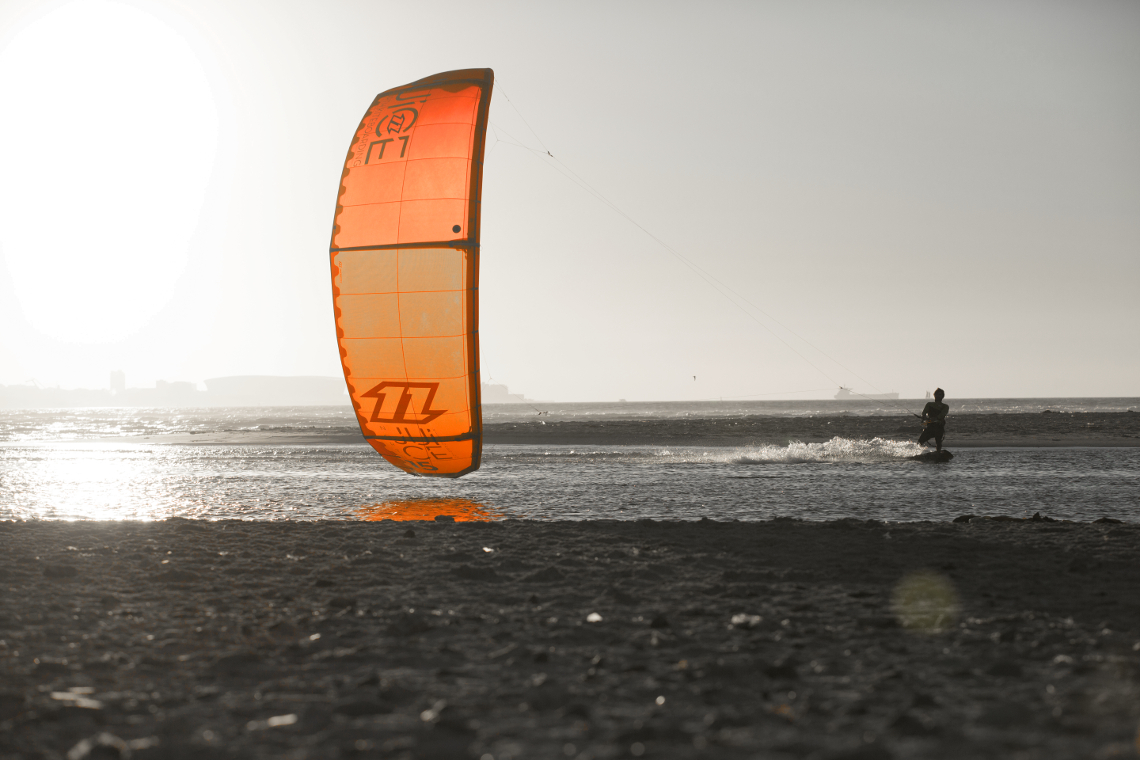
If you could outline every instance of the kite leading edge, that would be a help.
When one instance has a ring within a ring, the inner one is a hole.
[[[478,270],[481,186],[486,127],[493,80],[492,69],[468,69],[439,74],[378,94],[357,127],[344,165],[333,224],[330,253],[336,333],[347,387],[364,437],[388,462],[416,476],[459,477],[480,467],[482,440],[478,331]]]

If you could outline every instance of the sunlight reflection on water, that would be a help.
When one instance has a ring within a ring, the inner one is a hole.
[[[397,521],[433,521],[440,517],[449,517],[458,522],[467,522],[471,521],[484,522],[500,519],[504,516],[490,509],[486,505],[463,498],[448,498],[446,499],[417,499],[392,501],[360,507],[355,513],[363,520],[372,521],[392,520]]]

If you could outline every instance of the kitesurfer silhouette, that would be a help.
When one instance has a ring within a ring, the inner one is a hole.
[[[942,443],[945,432],[945,422],[949,407],[942,402],[945,395],[943,389],[939,388],[933,392],[934,401],[929,402],[925,405],[921,415],[924,427],[918,439],[918,444],[923,446],[929,439],[934,439],[937,451],[942,451]]]

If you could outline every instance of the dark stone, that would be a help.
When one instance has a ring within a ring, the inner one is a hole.
[[[354,608],[358,601],[354,598],[346,596],[336,596],[329,600],[328,605],[330,608],[339,609]]]
[[[650,724],[645,725],[642,730],[647,735],[645,740],[655,740],[659,747],[684,747],[692,744],[693,735],[681,725],[679,721],[669,720],[659,716]],[[631,735],[637,732],[636,728],[635,730],[624,735]],[[637,739],[630,739],[628,743],[632,744]],[[623,735],[619,733],[619,742]]]
[[[559,582],[565,580],[565,575],[555,567],[551,566],[527,575],[521,579],[526,582],[543,583],[550,583]]]
[[[1123,524],[1124,521],[1118,519],[1107,517],[1102,517],[1093,521],[1094,524]]]
[[[635,597],[616,587],[612,587],[606,592],[610,597],[619,604],[628,605],[636,604],[639,600]]]
[[[464,760],[477,757],[471,753],[470,747],[471,739],[470,735],[465,733],[457,733],[443,727],[423,732],[416,737],[414,753],[410,756],[418,760]]]
[[[976,515],[968,514],[970,515],[962,515],[958,517],[954,518],[953,523],[967,523],[976,518]]]
[[[335,712],[346,716],[353,717],[388,714],[394,711],[394,705],[374,699],[350,699],[339,702],[335,707]]]
[[[667,618],[662,614],[657,614],[650,623],[651,628],[667,628],[671,626]]]
[[[380,676],[376,673],[372,673],[367,676],[356,683],[357,688],[374,687],[378,687],[380,684]]]
[[[568,701],[570,696],[566,690],[548,681],[540,686],[533,688],[526,693],[525,702],[533,709],[540,712],[547,712],[564,708]]]
[[[818,756],[819,760],[893,760],[894,756],[887,748],[876,743],[859,745],[852,748],[822,753]],[[816,756],[812,756],[812,760],[816,760]]]
[[[1018,663],[1007,660],[1001,660],[987,669],[986,673],[996,677],[1021,677],[1023,674],[1023,669]]]
[[[1085,558],[1079,557],[1074,559],[1069,563],[1068,568],[1069,572],[1076,573],[1085,573],[1096,567],[1098,563]]]
[[[449,523],[455,523],[455,517],[448,515],[438,515],[434,517],[434,522]]]
[[[258,669],[263,665],[263,658],[254,651],[244,651],[230,654],[222,657],[214,662],[212,670],[217,673],[227,675],[240,675],[249,673]]]
[[[165,583],[184,583],[196,580],[198,579],[198,575],[192,572],[181,570],[169,570],[156,575],[156,580]]]
[[[938,703],[931,694],[921,693],[915,693],[912,703],[912,708],[929,708],[938,706]]]
[[[764,670],[765,675],[771,678],[778,679],[795,679],[797,676],[797,666],[794,660],[788,658],[768,666]]]
[[[473,565],[462,565],[452,569],[451,573],[465,580],[488,582],[497,582],[503,580],[493,569],[480,567]]]
[[[238,754],[227,747],[218,747],[187,743],[166,742],[145,748],[132,750],[131,760],[237,760]]]
[[[393,682],[388,680],[384,680],[379,689],[378,694],[381,701],[396,704],[406,704],[420,697],[420,693],[399,683]]]
[[[449,734],[454,736],[474,738],[477,733],[477,720],[474,724],[471,719],[451,708],[447,708],[434,723],[434,730],[438,733]]]
[[[1019,703],[1007,702],[989,706],[978,719],[978,724],[996,728],[1006,728],[1023,725],[1032,721],[1033,714],[1029,707]]]
[[[422,634],[433,629],[433,625],[424,616],[411,613],[401,613],[392,619],[386,630],[389,635],[400,637],[407,637]]]
[[[12,691],[4,691],[0,693],[0,721],[11,719],[23,710],[26,701],[23,693]]]
[[[726,705],[724,708],[705,717],[705,723],[708,728],[714,730],[719,730],[725,728],[739,728],[752,725],[753,721],[751,716],[747,714],[743,714],[733,705]]]
[[[579,702],[574,702],[564,707],[561,714],[565,717],[571,717],[583,719],[590,719],[590,710],[587,704]]]
[[[60,564],[62,565],[48,565],[44,567],[43,574],[46,578],[56,580],[69,580],[78,577],[78,569],[73,566]]]
[[[905,736],[930,736],[938,732],[936,727],[929,725],[918,717],[909,713],[904,712],[897,717],[889,726],[890,729],[899,733]]]
[[[415,538],[416,534],[413,529],[409,528],[404,532],[403,537],[406,538]]]

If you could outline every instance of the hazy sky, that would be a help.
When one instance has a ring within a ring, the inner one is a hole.
[[[794,397],[827,397],[837,384],[914,396],[941,384],[951,397],[1140,395],[1140,3],[954,2],[514,3],[3,0],[0,17],[0,382],[106,387],[110,370],[124,369],[130,386],[240,374],[339,375],[326,251],[343,157],[359,119],[375,93],[440,71],[489,66],[497,73],[485,177],[480,301],[483,377],[535,398],[557,400],[672,400],[799,392]],[[765,312],[749,316],[650,237],[561,174],[568,169],[677,252]]]

